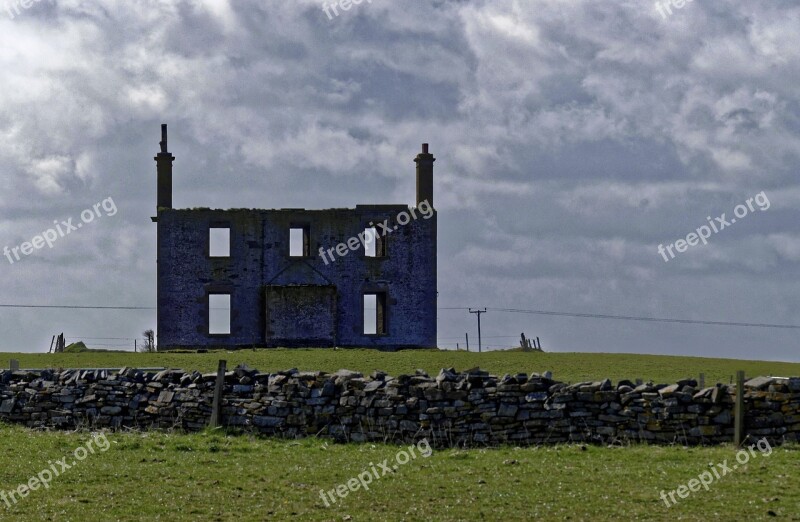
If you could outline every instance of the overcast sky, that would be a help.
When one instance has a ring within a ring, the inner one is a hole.
[[[436,157],[434,205],[439,212],[439,307],[490,307],[483,319],[484,347],[514,346],[520,332],[539,337],[545,351],[637,352],[799,361],[799,330],[623,321],[507,313],[495,308],[799,325],[800,197],[800,7],[795,0],[696,0],[662,15],[650,0],[499,0],[365,1],[328,17],[319,0],[42,1],[0,13],[0,246],[16,247],[60,221],[80,222],[81,212],[110,197],[115,205],[100,206],[91,222],[18,260],[1,257],[0,304],[155,306],[155,162],[161,123],[169,123],[176,207],[328,208],[373,203],[414,203],[414,158],[425,141]],[[155,310],[119,311],[1,309],[0,351],[47,351],[52,335],[134,338],[155,325]],[[730,222],[736,206],[763,192],[762,204],[702,243],[665,257],[658,251],[725,213]],[[469,330],[473,349],[477,339],[476,317],[461,310],[439,311],[440,346],[453,348]],[[124,340],[96,340],[95,344],[133,344]]]

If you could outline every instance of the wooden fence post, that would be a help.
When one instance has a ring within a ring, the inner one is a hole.
[[[737,371],[736,378],[736,394],[734,426],[735,431],[734,436],[734,443],[736,447],[740,447],[744,441],[744,389],[745,371]]]
[[[221,406],[224,389],[224,384],[226,369],[226,360],[219,360],[219,361],[212,407],[212,412],[209,427],[214,428],[218,427],[221,423]]]
[[[15,371],[19,370],[19,361],[15,359],[11,359],[10,362],[10,369],[11,371]]]
[[[705,388],[705,374],[701,372],[699,375],[699,389],[701,390]]]

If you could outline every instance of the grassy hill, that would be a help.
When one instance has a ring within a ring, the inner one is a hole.
[[[723,382],[728,383],[737,370],[745,370],[748,376],[766,375],[789,376],[800,376],[800,363],[793,363],[690,357],[626,354],[586,353],[554,353],[503,351],[481,353],[429,350],[405,351],[392,353],[363,349],[334,350],[330,349],[275,349],[270,350],[198,353],[155,353],[93,352],[50,354],[0,354],[0,367],[9,368],[9,359],[19,359],[21,368],[120,367],[167,367],[208,372],[216,370],[218,359],[226,359],[229,368],[245,363],[262,371],[275,371],[289,369],[333,371],[343,368],[369,373],[377,369],[396,375],[414,372],[418,367],[434,374],[442,368],[453,367],[459,370],[480,367],[495,374],[552,371],[556,379],[566,382],[595,380],[607,377],[613,380],[640,378],[657,382],[669,382],[686,377],[698,377],[701,372],[705,373],[707,383]]]
[[[82,353],[90,351],[83,342],[75,342],[77,343],[72,343],[68,345],[64,348],[64,353]]]

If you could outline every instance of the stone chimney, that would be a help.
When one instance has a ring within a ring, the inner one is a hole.
[[[422,152],[416,156],[415,161],[417,165],[416,172],[416,201],[417,207],[422,201],[427,201],[429,205],[433,208],[433,164],[435,160],[434,156],[429,153],[429,145],[426,143],[422,143]]]
[[[167,136],[167,124],[161,124],[162,138],[160,144],[160,152],[153,158],[157,163],[157,209],[164,208],[172,208],[172,163],[175,159],[173,155],[168,151]]]

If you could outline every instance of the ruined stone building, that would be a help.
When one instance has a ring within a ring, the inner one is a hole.
[[[157,321],[158,349],[218,347],[372,347],[386,349],[436,347],[437,321],[437,216],[433,206],[433,156],[425,143],[416,158],[416,205],[358,205],[353,209],[172,209],[172,165],[175,158],[168,152],[166,126],[162,126],[161,150],[157,155],[157,216],[151,219],[157,223]]]

